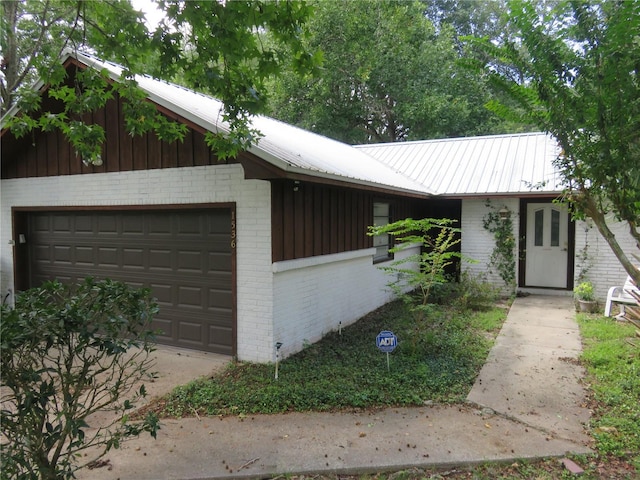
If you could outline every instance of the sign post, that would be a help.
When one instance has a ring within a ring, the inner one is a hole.
[[[389,353],[394,351],[397,345],[397,337],[390,331],[384,330],[379,333],[376,338],[376,345],[380,351],[385,352],[387,357],[387,367],[389,371],[390,369]]]

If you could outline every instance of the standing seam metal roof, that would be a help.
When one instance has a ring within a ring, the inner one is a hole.
[[[552,163],[560,152],[556,141],[549,135],[542,133],[529,133],[351,146],[264,116],[253,116],[250,123],[263,135],[248,151],[286,172],[308,175],[425,196],[434,195],[457,196],[473,195],[544,194],[559,193],[563,189],[559,173]],[[223,104],[216,99],[178,85],[137,74],[135,79],[151,100],[211,132],[229,132],[229,125],[223,121]],[[123,71],[121,66],[101,60],[89,54],[76,52],[68,49],[61,61],[73,58],[90,67],[107,70],[113,80],[118,81]],[[14,108],[4,118],[16,113]],[[41,81],[34,88],[42,87]]]
[[[395,170],[404,172],[407,176],[441,195],[549,194],[561,192],[563,188],[559,173],[553,163],[559,154],[560,149],[555,139],[546,133],[523,133],[515,134],[459,138],[357,146],[357,148]]]
[[[287,172],[304,174],[414,194],[429,195],[433,193],[428,187],[413,180],[381,162],[376,161],[364,152],[345,144],[264,116],[252,116],[251,123],[263,136],[248,150],[266,161]],[[135,79],[151,100],[209,131],[216,132],[229,132],[229,125],[222,120],[223,104],[216,99],[178,85],[144,76],[136,75]],[[122,67],[113,63],[103,61],[87,54],[68,51],[64,59],[71,57],[76,59],[90,67],[107,70],[113,80],[117,81],[123,71]]]

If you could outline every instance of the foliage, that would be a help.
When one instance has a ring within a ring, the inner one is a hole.
[[[503,281],[510,291],[515,291],[516,244],[516,240],[513,233],[513,221],[511,217],[511,212],[507,210],[506,215],[501,215],[501,212],[496,210],[488,200],[486,205],[490,210],[483,218],[483,227],[494,236],[495,245],[490,256],[490,268],[495,267]]]
[[[609,318],[578,315],[584,346],[582,357],[588,372],[587,381],[593,391],[594,399],[597,404],[591,423],[592,432],[595,439],[598,452],[601,456],[611,455],[621,458],[627,458],[640,468],[640,411],[640,357],[637,350],[628,340],[634,336],[634,327],[630,324],[625,324]]]
[[[119,282],[88,280],[75,287],[66,286],[56,281],[24,292],[17,297],[15,308],[1,306],[1,399],[2,403],[1,422],[2,435],[7,441],[2,441],[3,474],[16,479],[49,479],[72,478],[75,471],[93,458],[81,458],[90,447],[102,448],[98,458],[127,438],[146,431],[155,437],[159,425],[153,415],[140,422],[128,422],[128,414],[137,398],[145,395],[144,385],[137,386],[149,374],[153,335],[147,328],[157,309],[147,290],[134,290]],[[113,411],[113,419],[102,425],[92,425],[92,415],[100,411]]]
[[[279,366],[279,380],[274,380],[274,365],[241,363],[230,365],[228,369],[210,379],[199,380],[176,389],[155,406],[162,415],[174,416],[209,415],[235,415],[297,411],[327,411],[346,408],[363,408],[398,405],[421,405],[427,400],[438,402],[458,402],[465,398],[486,358],[492,342],[487,337],[487,332],[496,335],[506,315],[502,308],[480,313],[462,312],[450,307],[434,307],[432,314],[439,330],[425,329],[418,332],[420,338],[418,350],[411,348],[410,335],[415,335],[413,318],[402,302],[396,301],[381,308],[340,332],[332,332],[320,341],[281,362]],[[382,330],[392,330],[398,336],[398,347],[391,355],[391,369],[387,372],[386,357],[375,347],[375,337]]]
[[[590,217],[627,272],[638,281],[640,276],[608,227],[605,215],[611,211],[616,220],[624,221],[640,249],[640,91],[638,85],[640,46],[637,35],[640,30],[640,2],[594,0],[586,1],[532,2],[514,0],[509,2],[508,17],[509,25],[517,34],[518,41],[509,41],[497,46],[488,40],[470,40],[473,45],[483,48],[490,58],[484,70],[501,89],[517,102],[526,119],[557,138],[562,152],[555,161],[566,186],[566,200],[571,202],[574,215],[578,218]],[[494,103],[493,110],[506,115],[517,113],[513,109]],[[513,70],[521,72],[521,76],[513,77]]]
[[[379,267],[391,276],[396,278],[389,285],[397,295],[405,301],[416,316],[416,321],[421,321],[429,310],[430,295],[434,286],[441,285],[447,282],[445,269],[457,259],[462,257],[459,251],[454,250],[455,246],[460,243],[459,229],[451,226],[455,221],[448,219],[438,219],[428,218],[417,220],[409,218],[381,226],[369,226],[368,235],[373,236],[387,234],[395,236],[397,245],[390,249],[390,253],[396,253],[416,245],[421,247],[419,252],[391,262],[390,266]]]
[[[475,276],[464,270],[460,275],[459,281],[450,280],[446,283],[433,286],[430,295],[432,301],[437,304],[442,305],[454,304],[458,308],[465,310],[483,311],[492,309],[500,296],[499,289],[495,286],[488,282],[484,276]]]
[[[593,286],[591,282],[582,282],[574,288],[574,293],[575,297],[579,300],[590,302],[596,300]]]
[[[126,130],[133,136],[152,130],[169,142],[184,138],[186,128],[169,120],[145,100],[134,79],[134,74],[151,74],[167,80],[177,76],[220,99],[226,105],[222,120],[229,122],[229,131],[212,133],[207,138],[211,147],[218,149],[218,158],[233,156],[256,140],[258,133],[250,127],[249,116],[264,108],[266,97],[264,82],[287,64],[296,72],[310,72],[319,58],[308,53],[301,44],[302,26],[312,11],[305,3],[299,0],[234,2],[189,1],[158,1],[166,17],[153,33],[148,31],[142,13],[135,11],[128,0],[114,0],[107,2],[89,2],[78,0],[2,1],[2,75],[0,79],[3,115],[15,105],[19,107],[19,115],[6,119],[3,127],[11,127],[18,137],[34,130],[60,128],[84,162],[99,163],[104,134],[101,125],[88,123],[83,113],[99,108],[112,94],[111,87],[115,87],[125,102]],[[120,84],[113,84],[100,75],[93,75],[88,85],[69,85],[59,59],[65,48],[90,51],[101,57],[124,65]],[[64,105],[59,113],[41,110],[39,92],[32,91],[32,84],[38,78],[49,87],[49,93]],[[269,31],[273,40],[267,45],[259,41],[257,31]]]
[[[491,98],[486,80],[460,67],[457,63],[461,53],[452,24],[444,22],[436,28],[424,14],[425,7],[421,2],[408,0],[357,1],[340,0],[330,2],[314,1],[315,12],[308,22],[309,38],[304,41],[308,49],[323,51],[323,67],[315,77],[301,77],[293,73],[286,73],[273,81],[273,101],[269,114],[282,120],[350,144],[359,144],[460,136],[504,132],[508,126],[483,106]]]
[[[594,261],[590,252],[589,234],[592,227],[588,223],[584,222],[584,245],[580,250],[576,252],[576,268],[578,272],[575,282],[580,283],[587,280],[589,272],[594,265]]]

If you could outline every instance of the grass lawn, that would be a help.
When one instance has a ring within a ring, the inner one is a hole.
[[[506,308],[496,308],[481,312],[461,311],[450,307],[434,306],[427,315],[428,320],[417,324],[401,302],[392,302],[339,332],[331,332],[324,339],[279,363],[279,380],[274,379],[274,364],[234,363],[215,378],[197,381],[178,388],[154,408],[163,416],[224,415],[237,414],[274,413],[292,411],[314,411],[408,405],[422,405],[427,401],[438,403],[450,403],[463,401],[472,385],[506,316]],[[380,330],[392,330],[398,338],[398,348],[389,355],[390,367],[388,372],[386,355],[376,348],[375,339]]]

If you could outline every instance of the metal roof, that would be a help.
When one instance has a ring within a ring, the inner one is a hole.
[[[396,171],[401,171],[411,179],[420,183],[440,195],[457,196],[471,195],[538,194],[560,193],[563,189],[559,174],[552,161],[559,155],[560,149],[555,139],[545,133],[523,133],[517,134],[472,137],[357,146],[357,149],[375,158]]]
[[[413,180],[388,167],[384,163],[375,161],[364,152],[348,145],[264,116],[253,116],[250,123],[264,136],[248,150],[266,161],[287,172],[308,175],[396,191],[422,195],[428,195],[432,193],[428,187]],[[228,132],[230,126],[222,120],[223,104],[216,99],[178,85],[145,76],[137,75],[135,79],[151,100],[203,128],[213,132]],[[106,69],[113,80],[117,81],[123,71],[122,67],[110,62],[106,62],[87,54],[68,51],[63,61],[70,57],[75,58],[83,64],[99,69]]]

